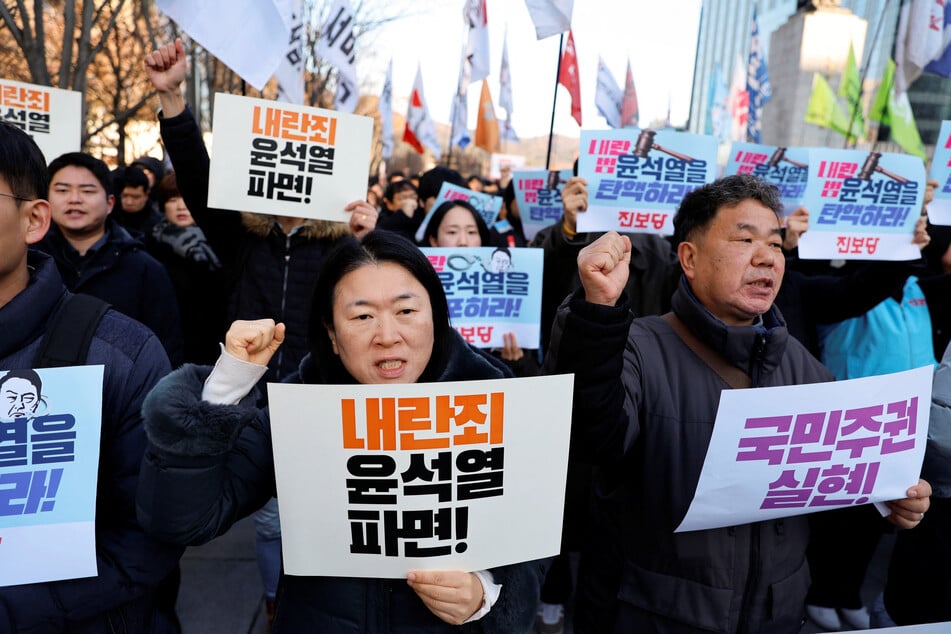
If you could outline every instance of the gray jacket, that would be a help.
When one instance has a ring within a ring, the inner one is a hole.
[[[545,365],[549,373],[575,372],[572,442],[574,457],[604,466],[608,487],[621,508],[623,567],[618,597],[637,631],[799,632],[809,577],[805,555],[809,526],[804,516],[686,533],[673,533],[682,520],[693,497],[713,429],[720,392],[727,387],[723,380],[689,349],[660,316],[633,320],[626,306],[606,307],[586,303],[580,291],[561,307],[553,329],[551,354]],[[753,386],[791,385],[831,380],[831,376],[788,331],[776,307],[763,316],[763,326],[728,327],[703,307],[682,280],[672,302],[673,310],[693,333],[751,376]]]

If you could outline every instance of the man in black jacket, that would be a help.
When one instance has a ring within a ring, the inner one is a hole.
[[[106,310],[92,335],[84,360],[86,364],[103,366],[99,467],[96,495],[95,539],[97,574],[91,577],[0,587],[0,632],[24,634],[100,634],[106,632],[135,632],[162,634],[178,631],[172,614],[156,611],[156,586],[175,568],[183,548],[164,544],[145,535],[136,520],[134,502],[146,440],[142,425],[141,404],[147,393],[170,368],[161,344],[147,328],[114,310]],[[0,122],[0,376],[8,370],[33,368],[53,319],[69,295],[50,256],[27,249],[43,237],[50,225],[45,159],[33,140],[13,126]],[[5,534],[2,548],[16,548],[16,542],[9,544]]]
[[[143,244],[109,218],[115,203],[109,169],[102,161],[86,154],[76,152],[65,154],[53,160],[49,166],[50,189],[48,194],[54,226],[38,246],[53,257],[61,275],[69,290],[96,296],[151,329],[163,344],[174,368],[184,361],[181,321],[174,289],[165,268],[145,251]]]
[[[744,375],[746,384],[755,387],[801,384],[831,380],[830,374],[787,331],[782,316],[773,304],[784,274],[779,201],[777,189],[752,176],[730,176],[695,190],[685,197],[674,222],[683,277],[672,301],[673,317],[649,317],[633,320],[623,293],[629,272],[630,240],[611,231],[581,251],[577,263],[583,287],[569,298],[556,318],[546,370],[557,373],[575,372],[572,449],[580,457],[605,466],[605,488],[612,488],[622,510],[622,529],[618,532],[623,562],[614,631],[799,632],[809,577],[805,556],[809,531],[805,516],[674,534],[692,500],[712,432],[725,368]],[[903,528],[917,525],[929,505],[930,486],[921,480],[903,500],[890,502],[890,521]],[[705,362],[696,350],[702,347],[711,353]]]

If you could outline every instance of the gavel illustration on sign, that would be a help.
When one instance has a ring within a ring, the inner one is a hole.
[[[878,164],[883,153],[877,152],[870,152],[856,178],[860,180],[870,180],[873,172],[878,172],[902,184],[909,183],[908,179],[887,170],[878,165]]]
[[[648,129],[644,129],[639,134],[632,154],[640,158],[648,158],[649,151],[653,149],[667,154],[673,157],[684,161],[690,163],[697,159],[687,155],[679,153],[663,147],[654,142],[656,131]]]
[[[808,168],[807,164],[793,160],[785,156],[788,147],[777,147],[774,152],[766,163],[766,166],[770,168],[775,167],[782,161],[788,162],[796,167],[804,169]]]

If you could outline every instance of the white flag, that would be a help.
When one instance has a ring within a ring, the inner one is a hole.
[[[391,158],[394,146],[393,123],[392,100],[392,59],[389,64],[380,98],[378,108],[381,118],[381,129],[382,157],[385,159]]]
[[[499,99],[499,106],[506,110],[507,118],[510,118],[513,112],[512,87],[511,73],[508,56],[507,43],[507,28],[503,42],[502,56],[499,79],[500,86]]]
[[[901,7],[898,31],[896,36],[895,55],[896,70],[894,81],[895,95],[905,92],[929,63],[940,56],[944,49],[943,27],[944,21],[944,3],[936,0],[913,0]]]
[[[537,40],[543,39],[569,30],[570,26],[573,7],[573,0],[526,0],[527,7],[535,27]]]
[[[604,117],[611,128],[621,128],[621,108],[624,95],[613,76],[601,57],[599,55],[595,101],[600,115]]]
[[[469,28],[465,56],[467,78],[470,83],[482,80],[488,77],[490,70],[489,43],[487,21],[487,14],[485,0],[467,0],[464,10],[464,19]]]
[[[303,0],[274,0],[289,32],[287,47],[283,58],[274,75],[278,80],[277,100],[298,104],[302,104],[304,100],[303,57]]]
[[[191,0],[156,0],[157,7],[176,22],[190,37],[228,66],[256,89],[261,90],[275,72],[285,54],[289,37],[289,32],[274,2],[254,0],[206,0],[202,2]]]
[[[359,95],[355,59],[355,51],[354,17],[348,0],[334,0],[329,12],[327,21],[322,28],[318,42],[316,54],[327,61],[338,70],[335,106],[339,111],[351,113],[355,110]]]
[[[466,94],[457,94],[454,96],[451,108],[451,119],[452,135],[451,144],[463,149],[472,141],[467,127],[468,115],[467,99]]]
[[[403,141],[412,145],[421,155],[427,147],[438,160],[441,155],[441,149],[436,135],[434,123],[430,115],[424,94],[421,72],[419,65],[417,71],[412,92],[410,96],[406,118],[406,126],[404,132]]]

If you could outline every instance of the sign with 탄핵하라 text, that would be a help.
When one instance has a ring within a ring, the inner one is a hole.
[[[809,173],[804,204],[810,214],[809,230],[799,239],[799,256],[804,259],[915,260],[920,257],[920,250],[912,241],[915,226],[922,211],[925,175],[922,160],[906,154],[870,152],[859,150],[810,148],[808,161]]]
[[[715,179],[716,171],[717,142],[714,137],[667,130],[656,131],[648,129],[628,128],[609,130],[582,130],[580,139],[579,176],[587,180],[588,209],[577,216],[577,230],[583,232],[608,231],[673,235],[673,217],[684,196],[691,191]]]
[[[472,205],[484,220],[487,226],[491,227],[495,222],[500,212],[503,201],[501,196],[492,195],[479,192],[447,182],[443,182],[433,204],[422,222],[415,235],[417,242],[422,243],[429,222],[438,207],[443,203],[449,201],[464,201]]]
[[[932,161],[929,179],[937,182],[934,193],[934,198],[927,206],[927,211],[930,223],[937,225],[951,225],[951,120],[943,120],[941,126]]]
[[[82,96],[80,92],[18,82],[0,78],[0,119],[29,134],[34,140],[42,151],[47,163],[65,153],[79,151],[81,147],[82,107]]]
[[[447,299],[451,324],[469,343],[479,348],[500,348],[504,345],[503,334],[513,333],[519,346],[528,349],[538,349],[540,340],[541,298],[544,254],[541,249],[480,247],[468,248],[426,248],[421,249],[433,265],[443,286]]]
[[[0,372],[0,546],[0,587],[93,576],[97,575],[95,520],[102,406],[103,365]]]
[[[917,484],[925,450],[929,421],[933,367],[927,366],[903,372],[827,383],[722,391],[713,431],[693,501],[677,531],[687,531],[735,525],[826,510],[904,498],[908,487]]]
[[[561,192],[565,184],[572,176],[572,169],[564,170],[520,170],[513,172],[514,191],[526,239],[531,240],[538,231],[559,221],[563,214]]]
[[[560,550],[573,384],[573,375],[494,380],[382,385],[330,385],[268,384],[275,470],[280,507],[285,572],[290,575],[401,578],[414,569],[474,571],[556,555]]]
[[[752,174],[774,185],[779,189],[784,209],[783,214],[787,216],[794,212],[801,204],[805,193],[808,175],[808,148],[770,146],[744,142],[733,142],[730,156],[727,162],[724,175],[743,174]]]
[[[351,202],[365,199],[373,121],[367,117],[261,99],[218,93],[215,98],[208,206],[215,208],[345,222],[349,222],[349,213],[342,210]]]

